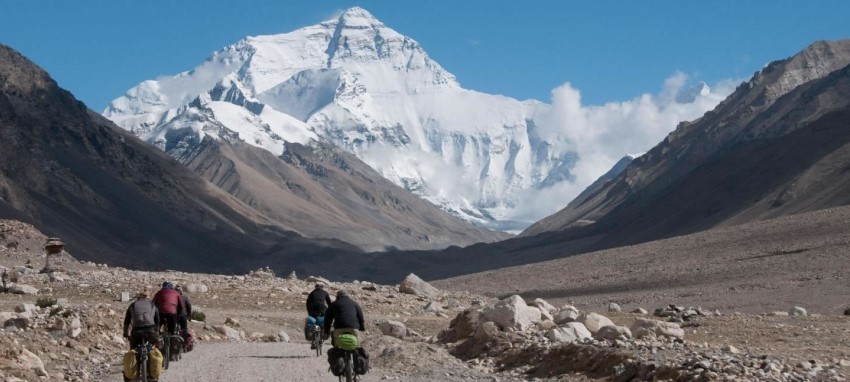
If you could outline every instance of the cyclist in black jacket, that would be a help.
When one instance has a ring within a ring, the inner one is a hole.
[[[336,339],[340,334],[349,333],[358,335],[357,330],[361,331],[365,331],[364,317],[360,306],[352,299],[348,295],[346,291],[342,290],[337,292],[336,299],[330,306],[325,313],[324,330],[328,334],[333,326],[333,338],[335,343]]]
[[[323,289],[324,285],[320,283],[315,285],[315,289],[310,293],[306,301],[306,306],[308,315],[317,318],[324,315],[328,307],[332,302],[328,293]]]

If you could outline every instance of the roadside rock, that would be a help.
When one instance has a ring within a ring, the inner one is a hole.
[[[225,337],[228,341],[241,341],[242,337],[239,332],[232,328],[224,325],[214,326],[214,330]]]
[[[225,325],[228,325],[234,327],[240,327],[240,323],[239,320],[231,317],[227,317],[225,321]]]
[[[594,338],[614,341],[617,340],[624,340],[632,338],[632,334],[629,328],[621,326],[603,326],[594,334]]]
[[[43,361],[39,357],[33,353],[23,348],[18,356],[18,360],[21,364],[21,367],[26,370],[31,370],[35,372],[37,376],[44,377],[48,376],[48,375],[45,369]]]
[[[290,342],[290,338],[288,334],[284,331],[279,331],[278,336],[280,342]]]
[[[8,287],[8,292],[13,294],[30,295],[34,295],[38,293],[38,289],[34,287],[28,285],[22,284],[13,284]]]
[[[803,308],[798,306],[794,306],[788,311],[788,315],[794,317],[804,316],[808,316],[807,310]]]
[[[439,298],[439,290],[412,273],[403,280],[399,286],[399,292],[433,299]]]
[[[401,339],[405,338],[408,334],[408,330],[406,326],[402,323],[398,321],[390,320],[386,320],[378,323],[379,328],[383,334],[389,336]]]
[[[580,314],[577,308],[570,306],[562,307],[554,317],[554,322],[559,325],[561,325],[570,322],[576,321]]]
[[[684,330],[679,325],[675,323],[639,318],[637,318],[630,328],[631,332],[636,339],[641,339],[648,335],[654,335],[660,337],[666,337],[680,339],[684,339]]]
[[[646,309],[640,308],[634,309],[636,310],[631,311],[631,313],[644,315],[648,314],[648,311]]]
[[[36,306],[33,304],[28,304],[24,303],[26,304],[22,304],[15,307],[15,312],[21,313],[24,312],[32,313],[36,310]]]
[[[611,320],[606,317],[596,313],[590,312],[580,315],[575,321],[582,323],[591,333],[595,333],[601,328],[605,326],[616,326]]]
[[[554,314],[559,310],[544,300],[540,298],[538,298],[534,300],[533,304],[542,310],[550,314]]]
[[[541,321],[541,311],[535,307],[529,307],[523,299],[517,295],[513,295],[495,304],[495,306],[485,309],[480,315],[479,322],[492,322],[499,326],[502,330],[513,329],[523,331],[527,329],[537,322]]]
[[[306,282],[311,283],[321,283],[327,286],[331,285],[332,283],[328,280],[322,277],[316,276],[308,276],[305,280]]]
[[[191,283],[186,286],[186,291],[189,293],[208,293],[209,289],[207,285],[203,284],[195,283]]]
[[[561,327],[553,329],[547,332],[546,336],[553,342],[568,343],[580,341],[591,337],[591,333],[583,324],[576,322],[570,322]]]
[[[620,312],[622,311],[621,307],[617,304],[613,302],[610,302],[608,305],[608,311],[611,312]]]

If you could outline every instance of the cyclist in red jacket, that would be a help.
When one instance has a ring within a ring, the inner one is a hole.
[[[167,325],[167,333],[174,333],[180,316],[185,306],[183,299],[179,292],[175,290],[171,282],[166,281],[162,285],[162,289],[156,293],[152,301],[156,306],[160,314],[161,321]]]

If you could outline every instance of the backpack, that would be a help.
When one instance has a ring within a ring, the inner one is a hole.
[[[329,369],[334,376],[339,376],[343,375],[345,371],[344,356],[344,352],[340,349],[335,348],[331,348],[327,350],[327,354],[329,366]]]
[[[156,308],[153,302],[148,300],[137,300],[131,306],[133,328],[155,326],[154,316],[156,312]]]
[[[360,375],[366,374],[369,370],[369,355],[364,348],[358,347],[354,355],[354,362],[353,366],[355,374]]]

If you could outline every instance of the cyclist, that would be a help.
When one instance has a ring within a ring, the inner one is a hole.
[[[184,292],[183,288],[179,284],[174,288],[180,295],[183,300],[184,304],[183,308],[179,316],[179,320],[181,327],[184,332],[188,329],[188,321],[192,314],[192,306],[189,298]]]
[[[123,327],[123,331],[124,337],[129,339],[130,343],[130,349],[134,349],[146,339],[148,343],[155,345],[159,342],[158,330],[160,323],[160,315],[158,310],[154,303],[149,299],[149,292],[146,287],[136,295],[137,300],[130,304],[126,312]]]
[[[169,334],[174,333],[179,318],[179,314],[183,311],[185,304],[183,299],[179,292],[175,290],[173,284],[167,281],[162,284],[162,288],[154,296],[153,301],[160,313],[162,323],[167,325],[167,333]]]
[[[332,301],[328,293],[324,289],[324,285],[321,283],[316,284],[314,290],[307,296],[306,305],[308,315],[317,318],[324,315],[328,307],[332,302]]]
[[[337,337],[342,334],[347,333],[358,335],[357,330],[361,331],[365,331],[364,317],[360,306],[351,298],[345,290],[339,290],[336,295],[336,299],[330,306],[325,313],[324,328],[324,333],[330,333],[333,326],[333,339],[332,344],[335,344]]]

